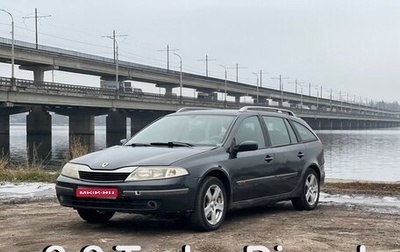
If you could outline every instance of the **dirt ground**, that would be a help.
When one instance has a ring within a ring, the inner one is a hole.
[[[295,211],[289,203],[283,203],[248,209],[233,211],[228,214],[225,223],[219,230],[212,232],[199,232],[191,230],[184,221],[158,220],[138,215],[116,214],[112,220],[105,224],[89,224],[81,220],[73,209],[61,207],[54,198],[40,201],[20,203],[5,203],[0,205],[0,251],[43,251],[48,245],[59,245],[67,252],[78,251],[88,245],[96,245],[104,251],[113,251],[113,245],[141,245],[141,251],[162,251],[166,252],[181,251],[182,245],[190,245],[190,251],[216,251],[220,252],[243,251],[245,246],[262,246],[263,251],[274,251],[275,245],[281,245],[281,251],[357,251],[357,245],[365,245],[367,251],[400,251],[400,213],[381,213],[359,206],[341,204],[321,203],[315,211]]]

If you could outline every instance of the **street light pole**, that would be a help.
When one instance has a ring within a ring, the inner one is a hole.
[[[280,106],[283,107],[283,84],[282,79],[289,79],[289,77],[282,77],[282,75],[278,75],[280,76],[277,78],[270,78],[273,79],[279,79],[279,88],[281,95],[281,102]]]
[[[12,31],[11,30],[12,36],[12,44],[11,61],[12,66],[11,69],[11,83],[13,88],[15,87],[15,83],[14,68],[14,21],[13,17],[11,13],[3,9],[0,9],[0,11],[2,11],[6,13],[11,17],[11,21]]]
[[[220,66],[224,68],[225,69],[224,74],[225,72],[224,76],[225,74],[224,89],[225,87],[224,92],[224,103],[226,108],[227,106],[227,67],[224,67],[226,66],[220,64]]]
[[[304,86],[300,85],[301,91],[301,113],[303,109],[303,87]]]
[[[119,98],[120,94],[120,90],[119,77],[118,79],[119,75],[119,68],[118,51],[118,43],[114,38],[115,45],[116,47],[115,51],[116,67],[116,78],[117,94],[117,98]]]
[[[117,99],[119,99],[120,95],[120,86],[118,76],[119,78],[119,68],[118,51],[118,43],[116,37],[124,37],[128,35],[116,35],[116,33],[114,29],[113,31],[113,35],[111,36],[102,36],[108,38],[109,38],[113,40],[114,58],[114,62],[116,66],[116,74],[115,79],[116,83],[117,95]]]
[[[294,82],[296,87],[295,86],[295,91],[297,95],[297,86],[300,86],[301,92],[300,100],[301,110],[302,112],[303,106],[303,86],[304,85],[300,84],[304,82],[298,82],[296,78],[296,81]]]
[[[259,77],[258,73],[253,72],[254,76],[255,74],[257,78],[256,86],[257,84],[256,93],[256,101],[258,105],[259,103]]]
[[[182,103],[182,89],[183,85],[182,80],[182,58],[179,54],[175,53],[174,54],[179,57],[180,61],[180,78],[179,82],[180,86],[180,103]]]
[[[312,85],[316,88],[317,92],[316,98],[317,104],[316,103],[317,112],[318,114],[319,108],[319,90],[318,85]]]

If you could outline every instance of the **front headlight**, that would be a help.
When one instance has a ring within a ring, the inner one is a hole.
[[[147,167],[139,167],[128,176],[125,181],[137,181],[150,180],[163,179],[177,177],[187,175],[189,174],[187,170],[183,168],[179,167],[161,166],[151,166]]]
[[[62,169],[61,174],[67,177],[69,177],[79,179],[79,172],[78,172],[80,168],[83,169],[87,169],[88,167],[84,165],[77,164],[71,163],[66,163]]]

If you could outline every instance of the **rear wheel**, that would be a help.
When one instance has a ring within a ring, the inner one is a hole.
[[[316,172],[312,169],[307,169],[306,173],[302,182],[302,186],[301,193],[300,197],[291,200],[294,207],[298,210],[310,210],[315,209],[318,204],[319,197],[320,191],[320,181]]]
[[[104,211],[100,210],[84,209],[77,209],[77,211],[80,217],[84,220],[90,223],[102,223],[106,222],[112,218],[115,213],[114,211]]]
[[[197,228],[204,231],[209,231],[218,229],[221,225],[225,217],[227,209],[226,194],[225,189],[221,181],[214,177],[206,177],[200,186],[196,198],[194,210],[190,217],[191,223]]]

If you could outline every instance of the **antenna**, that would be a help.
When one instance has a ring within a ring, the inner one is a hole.
[[[51,17],[51,15],[44,15],[38,16],[37,8],[35,8],[35,11],[34,16],[29,16],[23,17],[24,21],[26,19],[30,19],[34,18],[35,20],[35,37],[36,45],[36,49],[38,49],[38,32],[37,23],[38,19],[42,18]]]

